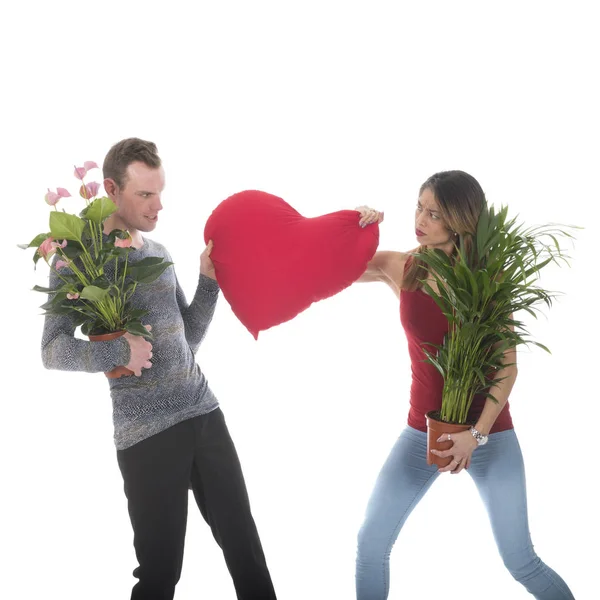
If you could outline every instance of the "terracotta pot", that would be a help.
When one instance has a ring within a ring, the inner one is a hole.
[[[89,339],[94,342],[105,341],[110,341],[118,338],[122,336],[127,332],[123,331],[118,331],[109,333],[96,335],[88,335]],[[118,366],[108,372],[105,372],[106,377],[111,379],[115,378],[119,378],[125,376],[133,375],[133,371],[129,369],[124,366]]]
[[[462,432],[470,429],[471,424],[459,424],[449,423],[439,420],[439,411],[431,411],[426,414],[427,426],[427,464],[430,465],[434,464],[440,467],[447,467],[453,459],[452,457],[441,458],[431,453],[430,450],[434,449],[442,451],[447,450],[452,447],[453,442],[446,440],[439,442],[436,440],[443,434],[450,434]]]

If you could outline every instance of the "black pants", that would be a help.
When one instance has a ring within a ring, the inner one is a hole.
[[[198,506],[223,552],[239,600],[270,600],[276,598],[255,524],[252,517],[246,488],[237,453],[226,426],[222,411],[218,408],[208,414],[184,421],[129,448],[117,452],[118,463],[123,476],[130,517],[134,532],[134,545],[139,565],[133,573],[139,580],[133,588],[131,600],[172,600],[182,567],[190,482]]]

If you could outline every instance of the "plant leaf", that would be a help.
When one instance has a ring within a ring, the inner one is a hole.
[[[50,235],[50,233],[41,233],[36,236],[29,244],[18,244],[18,248],[26,249],[32,247],[39,247]]]
[[[31,290],[36,291],[48,294],[54,294],[56,293],[60,290],[58,289],[46,288],[41,286],[35,285],[34,286]]]
[[[144,326],[139,320],[132,320],[125,324],[125,328],[127,332],[134,334],[132,335],[137,335],[152,339],[152,335]]]
[[[81,243],[82,236],[85,226],[85,221],[74,215],[62,212],[50,212],[50,232],[53,238],[57,240],[64,240],[64,239],[77,241]]]
[[[133,279],[139,283],[150,283],[156,280],[167,268],[174,263],[166,261],[159,264],[153,264],[148,266],[140,267],[138,262],[128,268],[128,273]]]
[[[101,302],[105,298],[109,291],[108,289],[101,288],[97,286],[91,285],[83,288],[80,294],[81,299],[89,300],[95,302]]]
[[[96,199],[87,207],[82,211],[81,216],[97,224],[102,224],[106,218],[116,211],[117,207],[109,197],[105,196]]]

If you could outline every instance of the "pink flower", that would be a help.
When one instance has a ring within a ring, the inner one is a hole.
[[[55,248],[53,246],[53,237],[49,237],[38,247],[38,252],[42,258],[46,260],[55,252]]]
[[[65,267],[68,267],[68,263],[67,262],[62,260],[58,260],[55,265],[55,268],[56,270],[61,269]]]
[[[114,243],[115,247],[122,248],[127,248],[131,247],[132,243],[132,238],[128,233],[128,237],[126,239],[122,239],[118,237],[116,238]]]
[[[95,162],[91,161],[85,161],[83,167],[75,167],[74,176],[78,179],[83,180],[88,171],[94,168],[99,168]]]
[[[83,180],[87,172],[87,170],[83,167],[76,167],[74,171],[74,176],[78,179]]]
[[[64,248],[67,244],[67,240],[65,240],[60,244],[52,240],[54,239],[50,236],[39,245],[38,252],[44,260],[48,261],[51,256],[55,253],[57,248]]]
[[[96,182],[92,182],[81,186],[79,192],[84,199],[88,199],[92,198],[96,196],[100,187],[100,184]]]
[[[67,299],[71,300],[75,300],[79,298],[79,293],[75,292],[71,293],[67,293],[66,295]]]
[[[56,205],[61,198],[65,197],[69,197],[72,195],[64,188],[59,187],[56,192],[52,192],[48,187],[48,191],[45,196],[45,200],[48,204],[52,206]]]
[[[59,194],[50,191],[49,187],[48,192],[45,196],[45,200],[48,205],[53,206],[58,203],[61,197]]]

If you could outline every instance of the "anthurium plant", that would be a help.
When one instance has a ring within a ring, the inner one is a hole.
[[[85,208],[77,215],[58,210],[57,204],[64,198],[72,196],[66,188],[49,189],[45,196],[46,203],[54,208],[49,217],[49,232],[39,234],[28,244],[19,245],[23,249],[36,248],[33,258],[34,266],[42,258],[56,277],[58,285],[47,288],[35,285],[33,289],[49,295],[48,301],[41,306],[47,315],[71,315],[84,335],[96,335],[121,331],[152,337],[140,320],[148,311],[132,308],[131,299],[138,285],[152,282],[162,274],[171,263],[160,257],[148,257],[138,261],[130,261],[130,253],[137,251],[131,245],[133,240],[127,231],[115,229],[104,235],[104,223],[109,216],[116,211],[116,206],[108,196],[97,196],[101,185],[96,182],[84,183],[88,171],[98,168],[96,162],[86,161],[82,167],[75,167],[74,176],[80,181],[79,194],[85,201]]]
[[[468,236],[461,236],[454,255],[450,256],[438,249],[429,249],[416,253],[415,257],[426,265],[435,285],[423,280],[423,290],[432,297],[448,320],[449,328],[442,344],[433,351],[424,350],[428,361],[436,367],[444,379],[440,420],[451,423],[465,424],[474,397],[477,393],[498,401],[489,391],[492,385],[500,380],[497,376],[499,370],[507,366],[504,362],[506,352],[521,345],[533,344],[549,352],[548,348],[531,338],[526,325],[518,316],[523,310],[536,318],[541,306],[550,306],[557,293],[546,290],[537,284],[541,270],[551,263],[566,263],[568,258],[559,242],[559,238],[573,238],[569,231],[575,227],[550,224],[527,228],[515,218],[508,219],[508,207],[504,206],[497,213],[493,207],[485,206],[479,219],[476,234]]]

